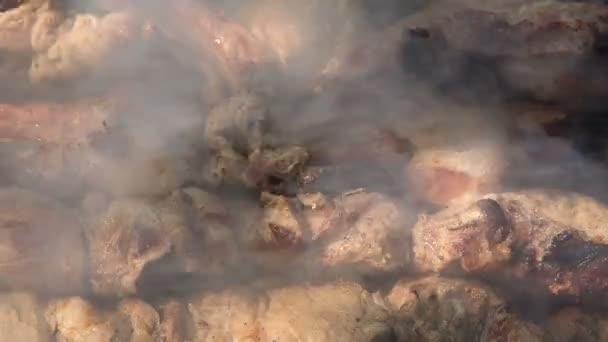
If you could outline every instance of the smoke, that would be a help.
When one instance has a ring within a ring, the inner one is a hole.
[[[198,230],[192,239],[203,237],[204,245],[195,247],[227,258],[225,271],[188,275],[177,251],[147,264],[138,285],[151,297],[250,282],[257,277],[278,277],[283,284],[339,275],[367,280],[368,274],[351,265],[332,268],[300,261],[290,253],[246,251],[253,243],[248,240],[263,216],[258,193],[240,186],[213,188],[206,177],[211,160],[205,140],[205,125],[210,109],[244,88],[269,94],[268,112],[279,144],[303,145],[315,152],[310,164],[328,169],[325,178],[306,190],[335,195],[361,187],[386,193],[405,207],[418,199],[404,170],[411,155],[426,149],[473,149],[492,144],[505,164],[503,190],[557,187],[591,194],[604,200],[605,169],[559,138],[549,136],[542,123],[530,122],[533,129],[522,132],[514,127],[515,103],[530,101],[546,104],[552,100],[567,111],[588,103],[570,95],[562,97],[563,88],[542,88],[554,81],[555,74],[578,77],[578,81],[596,77],[580,64],[579,55],[548,60],[522,57],[522,46],[511,59],[506,52],[517,44],[494,34],[496,21],[482,22],[486,17],[465,16],[441,27],[442,16],[450,12],[434,2],[414,1],[321,0],[255,1],[130,1],[90,0],[53,2],[54,10],[61,12],[62,24],[49,30],[56,43],[28,53],[34,59],[43,55],[50,69],[62,71],[36,83],[19,80],[30,88],[7,91],[0,96],[5,102],[73,103],[77,98],[113,98],[125,105],[105,110],[103,125],[74,145],[39,143],[6,143],[1,146],[2,173],[6,182],[48,193],[75,207],[88,192],[100,192],[109,199],[133,197],[164,213],[184,214]],[[184,195],[179,204],[166,205],[167,197],[186,185],[204,189],[215,196],[198,200]],[[102,24],[105,17],[124,12],[128,18],[125,32]],[[132,213],[134,223],[117,228],[137,240],[147,228],[138,223],[138,213]],[[75,25],[77,14],[91,13],[93,24]],[[408,208],[401,210],[409,225],[420,207]],[[91,221],[104,220],[106,205],[98,205]],[[182,226],[167,224],[167,234],[179,235]],[[192,204],[204,214],[183,213]],[[223,202],[225,213],[208,207]],[[290,197],[290,209],[298,208]],[[319,257],[312,252],[304,257]]]

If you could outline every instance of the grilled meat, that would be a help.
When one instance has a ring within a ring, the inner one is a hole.
[[[58,342],[116,341],[156,341],[159,337],[159,315],[152,307],[145,303],[136,299],[123,300],[115,309],[110,311],[98,310],[90,303],[79,297],[70,297],[70,298],[51,300],[46,310],[46,319]]]
[[[119,112],[119,104],[109,99],[92,99],[69,104],[57,103],[34,103],[21,105],[5,104],[0,104],[0,126],[1,142],[18,142],[61,143],[65,144],[82,142],[95,134],[102,134],[106,129],[105,125]]]
[[[299,170],[308,159],[308,153],[302,147],[294,146],[272,146],[269,135],[268,128],[269,113],[263,98],[250,92],[246,92],[231,97],[224,103],[211,110],[207,118],[205,128],[205,140],[214,158],[211,164],[211,175],[213,183],[232,182],[240,183],[250,187],[265,189],[269,189],[278,184],[272,184],[272,180],[276,179],[278,183],[294,180]]]
[[[145,276],[150,283],[170,286],[177,276],[188,274],[218,275],[223,273],[225,267],[235,263],[236,252],[230,230],[219,221],[213,221],[218,214],[213,212],[212,208],[205,208],[213,198],[205,195],[202,190],[190,189],[184,192],[178,190],[162,201],[153,201],[133,198],[116,200],[111,203],[106,211],[100,213],[92,222],[86,233],[89,246],[91,277],[94,292],[103,295],[116,295],[121,296],[135,293],[139,290],[147,291],[146,284],[140,284],[139,280]]]
[[[452,207],[429,216],[422,215],[413,230],[415,264],[420,271],[443,271],[456,264],[464,271],[492,275],[495,279],[508,280],[511,288],[517,281],[530,280],[521,284],[533,284],[552,294],[572,297],[578,300],[585,300],[589,294],[603,294],[606,290],[606,235],[602,227],[607,211],[604,205],[588,197],[576,193],[525,191],[526,192],[490,194],[472,203]]]
[[[268,290],[261,293],[256,293],[250,290],[227,290],[217,293],[203,294],[189,301],[189,309],[194,325],[193,341],[242,340],[248,339],[265,342],[276,341],[301,341],[305,340],[324,341],[392,341],[392,331],[387,313],[381,306],[374,302],[372,295],[355,283],[331,283],[326,285],[316,286],[298,286]]]
[[[140,34],[139,39],[144,39],[138,30],[137,23],[126,13],[112,13],[100,18],[93,15],[81,14],[63,21],[52,21],[48,20],[36,27],[36,36],[33,40],[33,46],[36,53],[29,71],[31,80],[35,82],[54,80],[68,79],[94,71],[104,70],[101,67],[110,65],[108,61],[116,62],[120,61],[113,53],[118,49],[124,49],[128,44],[132,44],[135,37]],[[121,63],[114,63],[113,67]]]
[[[510,311],[507,304],[490,289],[475,282],[430,277],[417,280],[402,280],[395,285],[387,297],[387,301],[394,313],[396,322],[395,327],[398,341],[545,341],[543,332],[538,326],[523,321]]]
[[[406,178],[411,188],[424,199],[433,203],[441,205],[447,205],[453,202],[470,200],[484,194],[493,192],[499,189],[506,164],[505,148],[497,143],[484,141],[462,146],[450,146],[422,149],[415,154],[408,164],[406,170]]]
[[[50,331],[45,321],[43,314],[43,306],[35,295],[23,292],[15,292],[13,293],[3,293],[0,297],[0,320],[2,324],[0,331],[0,339],[8,341],[23,342],[47,342],[52,341]]]
[[[363,271],[389,271],[404,266],[407,262],[408,256],[405,247],[408,243],[406,230],[409,218],[399,207],[388,198],[378,193],[371,193],[361,190],[343,194],[334,198],[327,198],[320,193],[298,194],[298,200],[291,200],[281,196],[271,196],[267,199],[261,223],[256,223],[256,236],[253,238],[267,248],[282,250],[286,249],[295,252],[307,251],[305,260],[282,258],[286,261],[290,260],[318,265],[319,262],[326,267],[354,267]]]

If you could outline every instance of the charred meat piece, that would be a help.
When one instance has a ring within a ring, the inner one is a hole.
[[[0,271],[1,277],[0,286],[5,287],[23,289],[34,289],[40,292],[53,293],[80,293],[84,288],[85,257],[81,226],[77,213],[64,207],[55,200],[30,191],[14,188],[5,188],[0,191],[0,232],[2,236],[0,259]]]
[[[602,225],[608,213],[605,206],[591,198],[575,193],[528,191],[527,192],[490,194],[473,203],[452,207],[431,216],[421,216],[413,231],[415,263],[420,271],[439,271],[447,269],[455,264],[465,271],[496,276],[502,280],[506,279],[512,283],[518,280],[528,280],[551,294],[571,297],[585,301],[588,295],[604,294],[608,288],[606,284],[607,237]]]
[[[44,307],[35,296],[31,294],[23,292],[17,292],[13,293],[5,293],[0,296],[0,319],[3,323],[0,333],[1,340],[20,342],[47,342],[51,341],[51,335],[43,314]]]
[[[509,310],[508,305],[490,289],[474,282],[431,277],[412,281],[403,280],[398,282],[387,297],[387,301],[394,313],[396,321],[395,330],[399,341],[544,341],[544,333],[539,327],[521,320]]]
[[[157,341],[159,337],[159,331],[160,319],[158,313],[149,305],[136,299],[122,300],[114,310],[101,310],[96,308],[90,303],[79,297],[72,297],[68,298],[52,300],[48,305],[46,311],[46,319],[58,342],[112,341]]]
[[[236,340],[253,340],[262,342],[281,341],[394,341],[394,336],[390,324],[390,319],[386,311],[374,301],[373,296],[357,284],[344,282],[317,286],[299,286],[274,289],[257,294],[249,290],[228,290],[218,293],[203,294],[189,301],[189,309],[194,325],[193,341]]]
[[[291,187],[295,187],[298,177],[302,174],[303,169],[309,158],[309,155],[305,148],[298,146],[286,146],[267,149],[261,152],[255,152],[249,156],[249,163],[245,175],[247,182],[251,184],[255,184],[256,188],[271,191],[275,193],[285,193]]]

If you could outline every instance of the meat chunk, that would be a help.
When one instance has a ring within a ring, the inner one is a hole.
[[[195,190],[190,189],[188,193],[177,190],[168,197],[160,201],[154,201],[135,198],[120,199],[111,202],[107,210],[95,218],[86,233],[89,246],[90,256],[91,281],[94,291],[101,295],[115,295],[122,296],[150,290],[146,287],[148,283],[158,291],[173,284],[180,275],[193,274],[217,275],[224,271],[224,267],[234,262],[236,252],[233,248],[233,239],[228,229],[213,218],[212,210],[201,208],[200,196],[191,195]]]
[[[35,32],[39,37],[33,41],[36,53],[30,69],[30,77],[32,81],[39,82],[53,80],[69,79],[92,71],[106,65],[108,60],[117,61],[113,52],[124,47],[133,42],[133,38],[139,34],[137,24],[129,14],[124,12],[119,12],[100,17],[88,14],[79,14],[72,18],[58,22],[40,24]]]
[[[258,295],[249,291],[230,290],[198,296],[188,303],[194,324],[194,332],[193,341],[236,340],[254,340],[263,342],[278,341],[299,341],[312,340],[321,342],[326,341],[391,341],[393,336],[388,314],[381,306],[374,302],[372,295],[355,283],[334,283],[320,286],[302,286],[274,289]]]
[[[51,335],[43,315],[43,308],[40,302],[34,295],[22,292],[17,292],[13,293],[8,293],[0,295],[0,319],[2,322],[2,328],[0,328],[0,337],[2,340],[19,342],[46,342],[51,341]]]
[[[567,341],[571,340],[584,341],[602,341],[608,338],[608,331],[606,331],[606,318],[602,315],[584,313],[578,308],[573,307],[564,309],[559,312],[555,315],[545,324],[546,330],[551,337],[553,341]]]
[[[20,1],[3,1],[0,13],[0,32],[2,32],[0,36],[0,49],[6,51],[31,51],[31,42],[30,38],[32,30],[35,24],[45,16],[52,15],[52,11],[50,8],[50,1],[46,0],[30,0]]]
[[[302,261],[316,265],[320,263],[326,267],[356,267],[361,270],[370,271],[383,271],[394,270],[405,265],[408,258],[406,250],[403,246],[407,244],[406,228],[410,217],[390,199],[379,194],[360,190],[343,194],[334,198],[327,198],[321,194],[300,194],[298,200],[290,200],[281,196],[273,196],[267,200],[261,222],[256,224],[256,241],[268,248],[282,250],[286,248],[294,252],[307,251],[308,259]]]
[[[110,311],[98,310],[90,303],[79,297],[52,300],[48,305],[46,311],[46,319],[58,341],[63,342],[108,341],[129,341],[133,342],[144,341],[156,341],[159,337],[159,327],[160,321],[158,313],[151,306],[137,299],[130,299],[122,301],[115,309]]]
[[[539,327],[521,320],[513,313],[508,308],[504,301],[488,288],[477,283],[458,280],[431,277],[413,281],[403,280],[395,285],[388,296],[387,301],[396,318],[395,330],[399,341],[544,341],[544,333]]]
[[[602,227],[607,211],[604,205],[591,198],[575,193],[527,191],[526,192],[490,194],[473,203],[450,208],[430,216],[422,215],[413,230],[415,264],[420,271],[442,271],[455,264],[465,271],[491,275],[497,279],[507,280],[510,284],[527,283],[531,289],[535,285],[552,294],[573,297],[578,300],[585,300],[588,295],[606,293],[606,234]]]
[[[277,147],[269,146],[268,127],[269,114],[264,99],[253,93],[247,92],[233,96],[210,112],[205,125],[205,140],[214,158],[211,165],[214,183],[229,182],[235,182],[244,184],[250,187],[270,188],[274,184],[268,184],[273,178],[280,182],[295,178],[295,175],[308,159],[308,153],[302,147],[294,146]]]
[[[482,93],[492,97],[499,96],[523,96],[549,102],[554,102],[573,108],[602,108],[599,99],[605,95],[605,77],[596,71],[604,68],[597,46],[601,36],[607,29],[606,22],[607,10],[604,5],[590,2],[550,1],[528,3],[524,2],[502,2],[440,1],[382,31],[375,33],[347,47],[328,64],[325,70],[325,79],[361,79],[390,66],[404,68],[408,75],[430,84],[437,90],[455,95],[477,94]]]
[[[93,99],[70,104],[54,103],[37,103],[21,105],[5,104],[0,104],[0,130],[2,137],[2,142],[23,141],[28,141],[44,143],[77,143],[86,141],[89,136],[101,133],[105,131],[104,123],[109,120],[118,109],[117,103],[112,103],[111,99]]]
[[[187,308],[182,302],[175,300],[170,300],[169,302],[162,305],[161,313],[160,336],[160,342],[177,342],[184,341],[185,339],[187,323]]]
[[[85,255],[80,221],[77,213],[60,205],[57,201],[29,191],[15,188],[2,188],[0,192],[0,223],[2,238],[0,251],[1,265],[0,270],[2,287],[25,289],[31,289],[48,293],[80,293],[84,287]]]
[[[411,188],[424,199],[433,203],[441,205],[448,205],[453,202],[470,200],[484,194],[494,192],[500,188],[502,178],[507,162],[505,148],[498,143],[479,142],[471,144],[447,146],[423,149],[417,152],[409,163],[406,170],[406,178]]]

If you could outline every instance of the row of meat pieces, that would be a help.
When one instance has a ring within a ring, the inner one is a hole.
[[[299,112],[292,108],[278,108],[271,98],[252,92],[243,92],[230,97],[207,112],[187,112],[183,115],[161,110],[161,117],[147,114],[149,107],[141,107],[137,100],[125,99],[119,88],[114,96],[83,99],[77,102],[52,102],[0,105],[1,160],[0,169],[6,183],[29,188],[59,197],[77,197],[88,191],[100,191],[116,196],[162,196],[185,184],[195,184],[211,189],[230,184],[278,193],[288,193],[317,191],[334,193],[360,187],[366,187],[385,192],[405,186],[427,201],[441,205],[491,192],[501,191],[507,177],[515,178],[512,169],[536,171],[540,158],[520,149],[539,141],[505,137],[511,131],[521,131],[535,126],[539,129],[545,120],[558,120],[566,115],[552,108],[514,106],[506,113],[495,113],[493,108],[472,108],[465,106],[434,106],[412,100],[401,108],[379,116],[372,122],[367,118],[375,108],[369,108],[361,115],[351,112],[351,108],[336,108],[318,113]],[[566,151],[565,144],[548,147],[560,160],[571,164],[576,157],[574,150]],[[310,115],[324,118],[318,123],[307,122]],[[497,120],[502,114],[508,117],[508,121]],[[165,120],[184,122],[176,125]]]
[[[133,297],[114,304],[97,305],[80,297],[73,297],[45,300],[24,292],[8,293],[0,295],[0,337],[4,340],[19,342],[59,341],[64,342],[128,342],[160,341],[165,342],[257,341],[261,342],[280,341],[345,341],[368,342],[417,341],[603,341],[608,339],[605,317],[586,313],[574,308],[567,308],[536,324],[520,319],[496,293],[477,282],[431,277],[417,280],[405,279],[398,282],[385,296],[380,292],[370,293],[359,284],[341,281],[324,284],[295,285],[282,287],[265,287],[255,283],[245,287],[233,287],[215,292],[204,292],[185,298],[168,299],[154,307]]]
[[[29,191],[15,188],[6,188],[1,191],[2,221],[0,225],[3,236],[1,259],[2,286],[8,288],[29,289],[45,293],[71,294],[92,292],[102,296],[122,296],[149,291],[163,291],[181,283],[184,276],[191,275],[193,286],[205,286],[219,279],[230,279],[233,273],[256,278],[274,272],[288,272],[299,264],[300,270],[308,269],[311,277],[331,268],[392,269],[405,265],[407,250],[402,242],[407,235],[400,208],[384,195],[362,191],[345,194],[334,199],[316,195],[304,196],[300,201],[266,193],[262,195],[263,207],[248,200],[223,202],[216,196],[196,188],[179,189],[165,199],[126,198],[109,201],[101,194],[92,194],[86,197],[80,210],[68,209],[57,201]]]
[[[2,282],[6,288],[28,288],[43,292],[83,293],[90,284],[94,293],[107,296],[122,296],[145,291],[149,287],[163,290],[182,275],[201,276],[192,282],[197,284],[216,279],[229,279],[231,272],[254,278],[277,272],[288,274],[296,268],[299,276],[313,278],[328,274],[384,274],[412,269],[418,272],[455,272],[495,280],[497,286],[529,295],[542,293],[580,303],[601,306],[602,301],[589,302],[589,298],[604,298],[606,294],[606,235],[602,227],[608,211],[604,204],[582,194],[548,191],[530,191],[492,194],[430,214],[422,214],[417,218],[400,202],[385,195],[358,189],[332,198],[318,193],[299,194],[294,198],[262,193],[261,208],[247,199],[224,201],[198,188],[184,188],[161,200],[130,198],[107,201],[102,194],[87,196],[80,212],[65,208],[57,201],[25,190],[7,188],[2,191],[2,269]],[[513,284],[526,284],[521,290]]]
[[[486,88],[494,86],[496,92],[528,93],[538,100],[553,101],[577,108],[598,106],[605,81],[596,70],[606,67],[601,62],[607,9],[605,5],[591,2],[536,1],[532,3],[510,2],[489,2],[482,4],[466,1],[435,2],[414,13],[404,13],[404,19],[383,28],[370,29],[360,2],[340,1],[333,6],[317,1],[257,2],[242,8],[238,15],[227,17],[211,7],[195,1],[185,1],[148,5],[97,1],[98,7],[115,11],[108,14],[73,14],[62,1],[31,0],[14,3],[19,5],[0,13],[1,49],[8,52],[34,55],[29,70],[30,78],[35,81],[64,79],[97,70],[106,75],[122,75],[117,70],[131,69],[155,50],[146,48],[146,44],[169,51],[175,60],[201,70],[205,81],[221,95],[225,86],[234,91],[250,82],[247,71],[258,68],[264,74],[268,65],[276,64],[282,73],[299,71],[298,77],[313,75],[313,83],[321,79],[322,84],[337,79],[362,79],[387,66],[405,65],[407,70],[441,87],[460,82],[465,75],[486,75],[480,82]],[[23,65],[24,57],[6,59],[4,70],[8,77]],[[318,25],[319,15],[327,16],[326,24]]]

